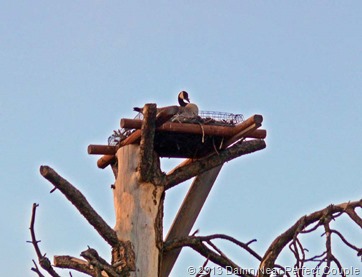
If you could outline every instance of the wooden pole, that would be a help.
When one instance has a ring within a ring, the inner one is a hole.
[[[193,182],[178,212],[166,237],[166,241],[187,236],[190,232],[205,202],[222,167],[221,165],[197,176]],[[168,252],[163,256],[162,260],[161,277],[168,277],[181,251],[181,248],[179,248]]]
[[[117,151],[118,169],[118,174],[113,192],[114,194],[114,203],[116,218],[116,223],[114,229],[119,240],[124,241],[130,241],[134,249],[136,264],[135,272],[131,272],[130,277],[138,277],[159,276],[160,250],[162,246],[162,222],[163,208],[164,188],[161,186],[155,186],[151,183],[145,182],[140,182],[139,174],[138,170],[140,153],[140,146],[132,144],[121,148]]]

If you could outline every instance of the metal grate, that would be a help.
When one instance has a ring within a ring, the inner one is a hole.
[[[202,118],[210,118],[216,120],[214,121],[219,121],[231,124],[236,124],[240,123],[244,120],[242,114],[236,114],[224,112],[208,111],[200,111],[199,116]]]

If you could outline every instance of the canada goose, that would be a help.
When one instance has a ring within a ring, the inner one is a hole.
[[[185,91],[181,91],[178,95],[178,102],[180,106],[180,109],[179,114],[181,114],[186,117],[187,116],[188,117],[197,116],[199,111],[197,105],[190,103],[189,97],[187,92]],[[134,107],[133,110],[138,112],[142,114],[143,108],[138,107]],[[159,111],[164,108],[160,108],[158,109],[158,113]]]
[[[190,103],[190,101],[188,97],[188,93],[185,91],[181,91],[178,95],[178,102],[181,107],[184,107],[189,103]],[[185,100],[188,102],[187,104],[184,100]]]
[[[198,116],[199,112],[198,106],[196,104],[190,103],[190,101],[188,95],[189,94],[185,91],[181,91],[178,96],[178,101],[181,107],[180,108],[179,114],[184,117],[193,117]],[[183,100],[185,100],[189,103],[187,103]]]

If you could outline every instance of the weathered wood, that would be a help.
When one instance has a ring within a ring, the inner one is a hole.
[[[181,133],[186,133],[207,135],[227,137],[231,137],[244,130],[250,126],[250,125],[257,124],[261,125],[263,119],[261,115],[253,115],[246,120],[239,124],[235,126],[220,126],[216,125],[194,124],[188,123],[166,122],[161,126],[157,128],[157,131],[163,131]],[[142,125],[142,120],[132,119],[121,119],[121,124],[120,124],[122,128],[136,129],[140,129]]]
[[[156,127],[160,126],[161,125],[173,117],[178,111],[178,106],[172,106],[164,108],[157,113],[156,120]],[[119,148],[124,146],[127,145],[139,142],[139,141],[141,137],[141,130],[137,130],[124,140],[120,142]],[[109,165],[117,161],[114,155],[103,155],[97,162],[97,166],[102,169],[106,168]]]
[[[90,154],[96,154],[109,155],[113,155],[117,152],[118,148],[117,146],[103,145],[96,145],[90,144],[87,149],[89,155]]]
[[[252,132],[254,131],[262,125],[260,124],[255,123],[251,125],[242,130],[238,133],[237,134],[230,138],[223,144],[221,148],[224,149],[228,147],[236,142],[241,139],[246,137],[247,134]]]
[[[118,167],[118,174],[115,185],[114,194],[114,202],[116,217],[116,223],[114,229],[119,240],[131,242],[136,256],[136,270],[134,274],[132,271],[130,276],[144,277],[143,276],[159,276],[160,251],[162,246],[162,220],[163,208],[164,188],[159,186],[155,186],[151,183],[140,183],[137,170],[138,166],[140,151],[139,145],[132,144],[121,148],[117,151]]]
[[[118,146],[100,145],[96,145],[90,144],[88,147],[88,154],[95,155],[115,155],[118,149]],[[244,134],[245,138],[264,139],[265,139],[267,135],[267,131],[264,129],[257,129],[255,130]],[[170,131],[168,127],[169,123],[164,124],[158,128],[155,129],[158,131]],[[205,129],[205,134],[210,135],[213,133],[206,130]],[[186,124],[178,123],[171,123],[172,125],[175,124],[180,125],[184,125]],[[191,125],[195,125],[193,124],[188,124]],[[227,128],[231,128],[229,127],[224,127]]]
[[[233,129],[236,127],[220,126],[216,125],[194,124],[188,123],[166,122],[161,126],[157,128],[157,131],[161,131],[180,133],[184,133],[199,134],[219,136],[230,137],[235,133]],[[121,127],[124,128],[136,129],[140,129],[142,124],[142,120],[132,119],[121,119]]]
[[[153,173],[152,171],[153,167],[154,147],[155,124],[156,116],[156,104],[146,104],[143,109],[144,119],[142,125],[141,133],[140,150],[140,160],[138,168],[140,175],[140,182],[148,182],[152,180]]]
[[[255,114],[239,124],[235,126],[234,135],[240,132],[251,125],[255,124],[259,124],[261,125],[263,121],[263,119],[262,115],[256,114]]]
[[[245,137],[248,138],[261,139],[265,139],[267,135],[267,131],[264,129],[259,129],[258,127],[258,129],[246,134]]]
[[[186,237],[190,232],[205,202],[222,167],[222,164],[212,169],[197,176],[193,182],[178,212],[166,237],[165,241],[172,240],[172,239]],[[181,247],[168,252],[163,255],[162,262],[161,277],[168,277],[181,251]]]

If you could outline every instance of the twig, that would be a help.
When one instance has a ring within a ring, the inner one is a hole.
[[[45,277],[40,271],[35,261],[33,260],[32,260],[34,264],[35,267],[32,267],[31,270],[37,273],[39,277]]]
[[[331,228],[330,232],[333,233],[337,234],[339,237],[343,242],[344,243],[349,247],[358,252],[362,250],[361,249],[347,241],[344,237],[339,231],[332,229]]]

